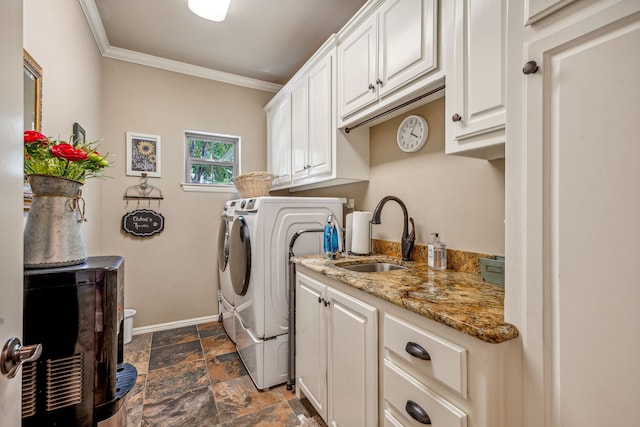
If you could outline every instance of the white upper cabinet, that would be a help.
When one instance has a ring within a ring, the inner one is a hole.
[[[283,187],[291,183],[291,98],[288,94],[284,94],[268,105],[266,109],[267,117],[267,131],[269,144],[268,159],[268,170],[275,175],[273,186],[274,188]]]
[[[394,0],[383,3],[378,13],[378,62],[376,83],[378,87],[378,95],[382,96],[395,90],[415,78],[432,70],[437,67],[436,51],[437,5],[436,0]]]
[[[340,115],[343,117],[375,101],[377,97],[376,89],[377,67],[377,25],[378,19],[377,15],[373,15],[359,26],[350,36],[341,43],[339,48],[340,68],[339,72],[341,93],[340,100]]]
[[[437,0],[387,0],[380,5],[378,9],[355,27],[345,34],[338,47],[339,115],[341,120],[340,125],[368,115],[400,99],[391,96],[417,79],[438,69],[437,53],[438,33],[438,7]],[[419,91],[420,87],[412,88],[413,93]]]
[[[486,159],[494,159],[504,157],[506,110],[505,76],[506,64],[506,22],[507,0],[454,0],[453,39],[447,69],[446,108],[446,154],[458,154]]]
[[[334,52],[330,52],[303,77],[292,89],[292,173],[294,182],[303,179],[331,173],[332,167],[332,131],[335,123],[332,117],[332,68],[335,61]]]
[[[362,128],[348,134],[337,127],[336,120],[336,37],[332,36],[282,89],[266,107],[269,129],[269,171],[278,176],[274,184],[274,189],[288,188],[292,191],[296,191],[369,180],[369,148],[368,129]]]

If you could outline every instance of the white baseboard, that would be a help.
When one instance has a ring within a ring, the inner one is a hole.
[[[153,325],[138,327],[134,327],[132,330],[132,335],[136,335],[167,330],[187,326],[197,325],[198,324],[219,321],[219,315],[211,315],[213,316],[208,316],[183,320],[165,323]]]

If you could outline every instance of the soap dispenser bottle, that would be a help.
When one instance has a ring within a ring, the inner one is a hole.
[[[428,250],[428,266],[435,270],[444,270],[447,268],[446,249],[446,245],[442,242],[440,242],[438,233],[432,233],[433,239],[427,246]]]

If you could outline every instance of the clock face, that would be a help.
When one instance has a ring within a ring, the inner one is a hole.
[[[414,152],[420,149],[425,144],[428,134],[428,125],[426,121],[423,117],[415,115],[410,115],[403,120],[398,129],[397,136],[397,142],[400,149],[406,152]]]

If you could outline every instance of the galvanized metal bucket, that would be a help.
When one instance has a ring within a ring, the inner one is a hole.
[[[31,269],[68,266],[84,263],[87,258],[84,242],[81,233],[80,225],[84,220],[84,202],[81,197],[82,182],[59,177],[42,175],[29,175],[28,179],[33,195],[33,199],[24,231],[24,269]]]

